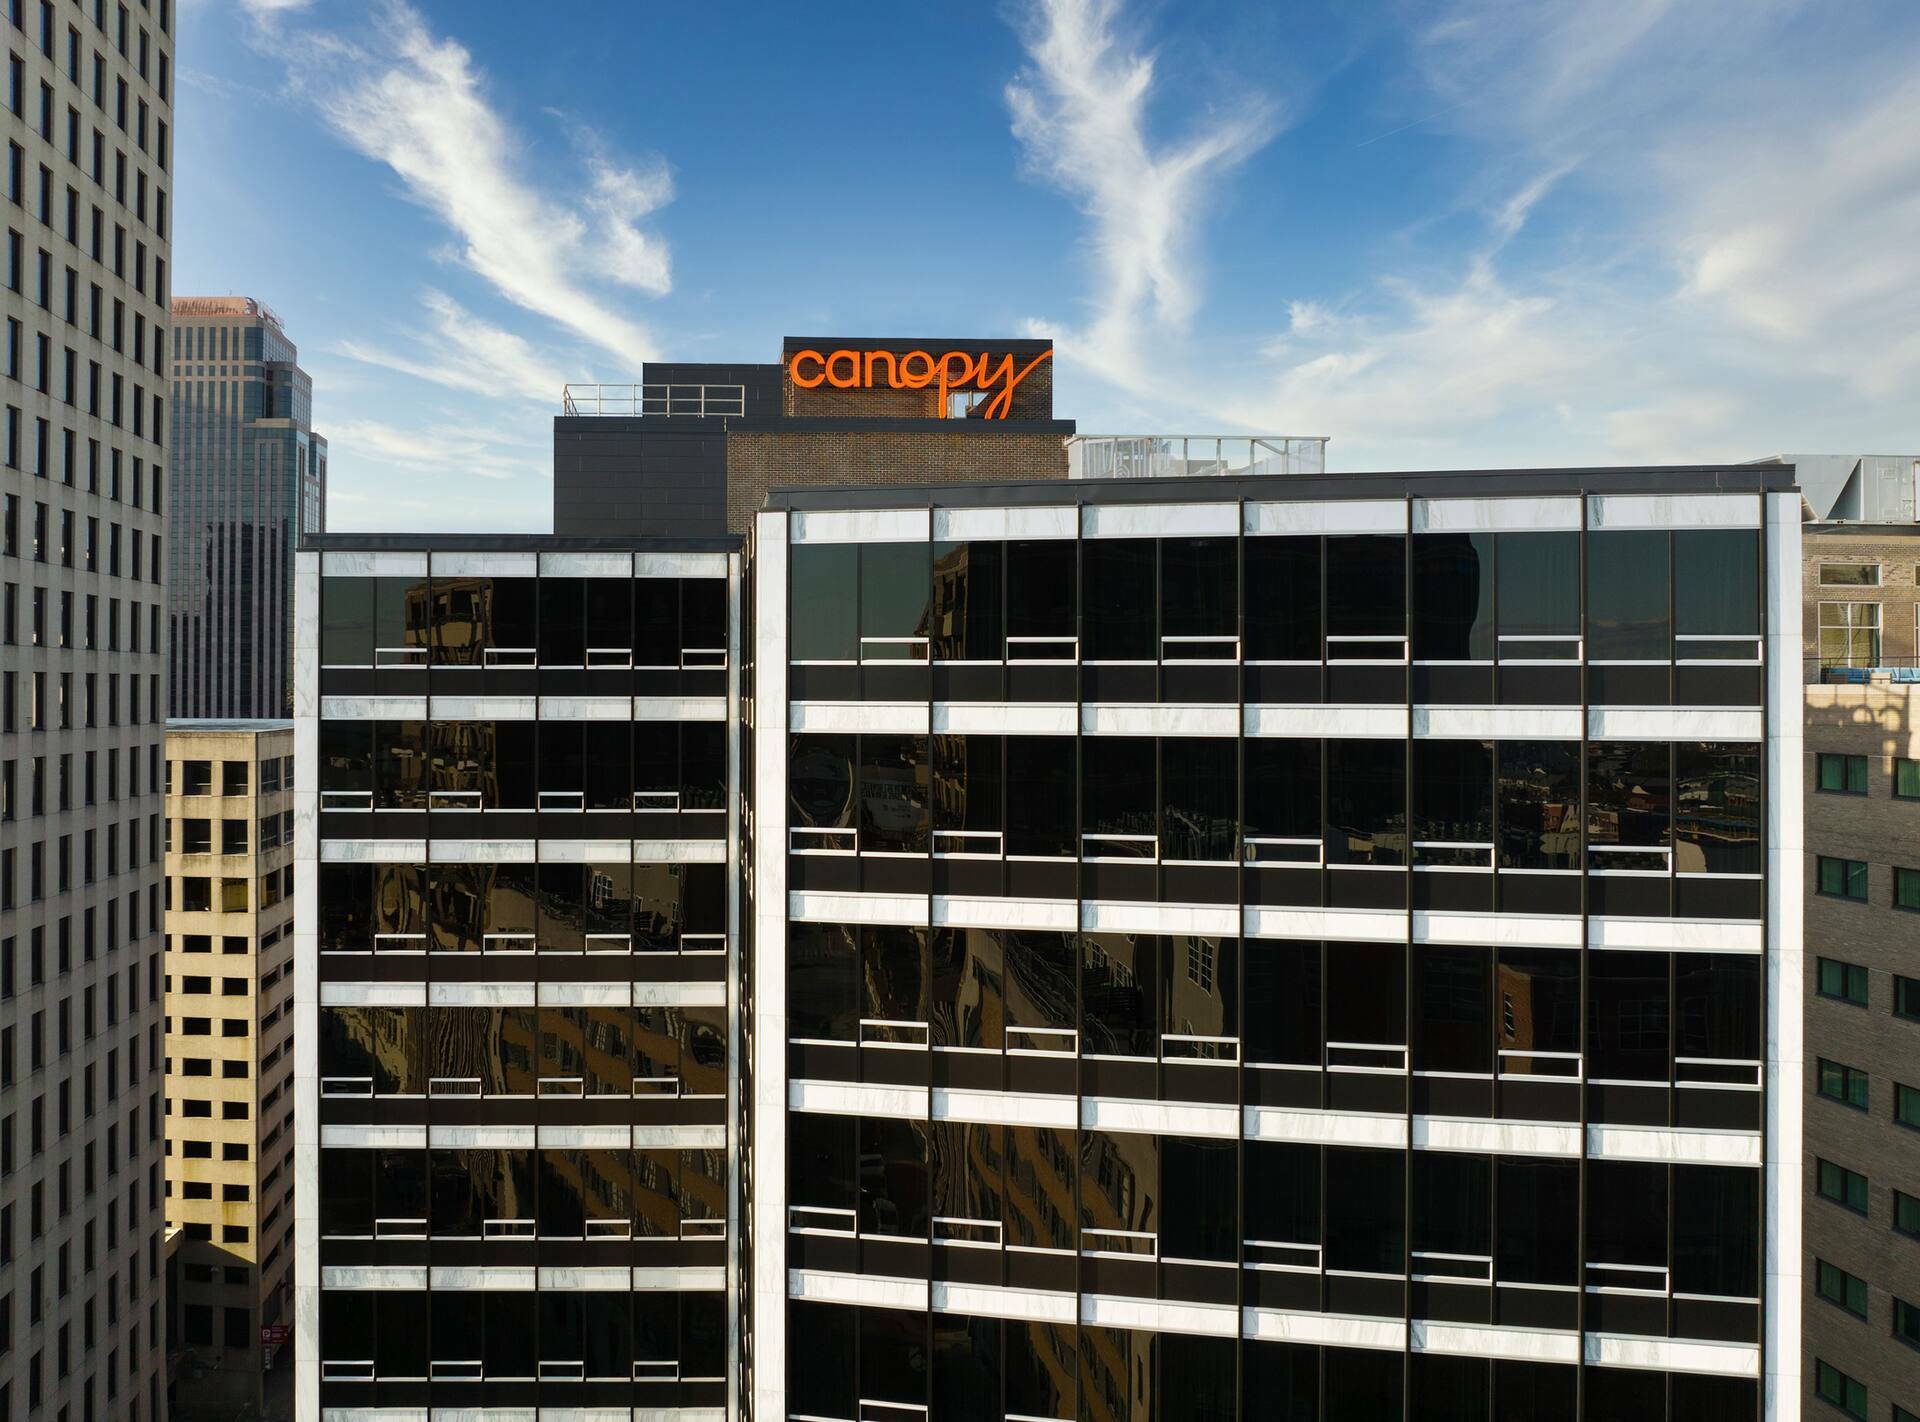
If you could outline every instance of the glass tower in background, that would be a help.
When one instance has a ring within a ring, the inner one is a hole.
[[[297,349],[269,308],[246,297],[183,297],[173,301],[174,486],[168,612],[171,635],[169,671],[170,713],[181,718],[290,716],[291,553],[299,532],[323,532],[327,444],[311,430],[312,380],[297,364]]]

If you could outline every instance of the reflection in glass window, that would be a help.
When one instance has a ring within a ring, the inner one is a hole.
[[[440,665],[533,665],[537,641],[538,579],[531,577],[469,577],[435,578],[431,586],[433,621],[433,661]]]
[[[1424,946],[1415,948],[1416,996],[1413,1069],[1492,1074],[1494,1066],[1491,1014],[1491,955],[1483,948],[1456,949]]]
[[[1328,811],[1325,850],[1328,864],[1362,863],[1400,865],[1407,863],[1406,824],[1406,773],[1403,741],[1383,740],[1330,740],[1326,742]]]
[[[925,1023],[927,1019],[925,992],[925,930],[894,925],[869,925],[859,930],[861,950],[862,1016],[870,1022]],[[876,1035],[870,1030],[867,1035],[870,1040]]]
[[[1082,743],[1082,823],[1088,856],[1154,858],[1157,846],[1155,803],[1157,741],[1148,737],[1101,737],[1087,737]]]
[[[1653,953],[1611,952],[1591,955],[1588,967],[1588,1034],[1586,1068],[1589,1079],[1671,1082],[1671,1075],[1669,955]]]
[[[1323,647],[1322,630],[1321,539],[1309,536],[1269,537],[1248,537],[1244,542],[1245,579],[1243,619],[1243,656],[1249,661],[1321,661]]]
[[[1157,937],[1114,934],[1093,934],[1082,937],[1081,1004],[1081,1047],[1084,1054],[1157,1058],[1159,1047],[1159,1006],[1162,994],[1163,944]]]
[[[1004,1044],[1006,963],[999,930],[974,928],[942,928],[933,930],[930,936],[931,1043],[936,1046],[1000,1049]]]
[[[1412,783],[1414,862],[1418,864],[1487,867],[1492,862],[1494,789],[1492,742],[1420,739],[1413,742],[1413,778]]]
[[[938,735],[932,738],[932,823],[935,830],[971,831],[988,835],[998,834],[1004,827],[1002,784],[1003,738],[996,736]],[[958,838],[934,846],[945,852],[993,852],[1000,847],[997,840],[968,843]]]
[[[854,763],[855,739],[852,735],[796,735],[791,738],[789,754],[789,782],[793,825],[812,827],[852,827],[854,809]]]
[[[1008,1248],[1071,1249],[1075,1248],[1074,1218],[1076,1194],[1075,1132],[1047,1127],[1008,1126],[1005,1133],[1006,1155],[1003,1237]]]
[[[788,1024],[791,1037],[847,1041],[856,1041],[859,1000],[859,956],[854,930],[849,926],[809,923],[790,923],[787,958]]]
[[[1005,616],[1003,581],[1005,568],[1004,544],[996,540],[965,542],[937,542],[932,545],[932,581],[930,631],[934,661],[1001,661],[1004,655]]]
[[[1761,870],[1760,746],[1749,744],[1703,744],[1682,742],[1674,747],[1676,800],[1675,869],[1680,872],[1759,874]]]
[[[1586,543],[1587,571],[1587,603],[1586,654],[1590,661],[1668,661],[1672,654],[1669,615],[1669,534],[1663,531],[1616,530],[1588,532]]]
[[[932,1124],[929,1139],[933,1213],[936,1217],[935,1238],[975,1241],[994,1241],[1002,1219],[1004,1132],[999,1124],[967,1124],[943,1121]]]
[[[1421,534],[1413,538],[1412,656],[1417,661],[1487,661],[1494,654],[1494,535],[1484,533]]]
[[[1155,541],[1148,539],[1088,539],[1082,545],[1083,631],[1082,658],[1089,661],[1155,661],[1158,657]]]
[[[928,738],[911,736],[865,735],[859,737],[859,846],[862,851],[925,854],[928,848]]]
[[[319,865],[318,932],[320,952],[366,952],[372,950],[373,886],[371,866],[355,863],[323,863]]]
[[[1669,867],[1668,850],[1672,842],[1671,749],[1667,743],[1590,742],[1588,746],[1588,840],[1591,868],[1607,870],[1665,870]]]
[[[852,662],[859,658],[858,601],[859,569],[857,544],[794,544],[790,549],[789,658],[795,662],[822,661]]]
[[[923,1240],[929,1236],[927,1122],[864,1117],[858,1121],[860,1161],[860,1226],[863,1234]]]
[[[1070,1323],[1061,1324],[1008,1320],[1004,1326],[1006,1415],[1062,1419],[1077,1417],[1077,1326]]]
[[[1879,586],[1881,582],[1881,568],[1875,563],[1821,562],[1818,566],[1818,582],[1824,586]]]
[[[324,805],[345,808],[365,808],[374,786],[373,763],[374,728],[377,723],[357,720],[323,719],[319,722],[319,785]]]
[[[1576,1063],[1547,1056],[1580,1052],[1581,1046],[1580,955],[1563,951],[1502,948],[1499,953],[1496,970],[1499,1069],[1506,1074],[1574,1075]]]
[[[1498,813],[1501,868],[1576,868],[1579,842],[1580,773],[1578,743],[1503,741],[1499,744]]]
[[[1233,1060],[1236,1052],[1230,1042],[1211,1040],[1240,1038],[1239,987],[1240,941],[1200,935],[1176,935],[1167,939],[1169,989],[1163,1031],[1175,1038],[1164,1043],[1165,1056]]]
[[[323,1007],[318,1010],[320,1031],[319,1076],[368,1082],[375,1096],[424,1095],[424,1051],[421,1030],[425,1008]]]
[[[1877,666],[1881,659],[1881,604],[1865,602],[1821,602],[1818,606],[1819,654],[1823,666]]]
[[[1003,944],[1006,960],[1005,997],[1008,1028],[1074,1029],[1078,1024],[1076,981],[1078,937],[1072,933],[1025,929],[1004,931]]]
[[[1232,738],[1162,738],[1160,853],[1164,861],[1234,861],[1238,856],[1238,745]]]
[[[1138,1234],[1157,1235],[1165,1214],[1160,1198],[1159,1167],[1162,1141],[1159,1136],[1084,1129],[1079,1133],[1081,1248],[1148,1257],[1153,1253],[1152,1241],[1131,1237]]]

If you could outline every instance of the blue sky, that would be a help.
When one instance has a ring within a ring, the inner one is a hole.
[[[542,530],[550,524],[551,424],[562,381],[633,381],[644,358],[773,360],[783,334],[1051,334],[1059,343],[1056,407],[1089,432],[1328,434],[1331,468],[1366,469],[1742,459],[1781,451],[1912,452],[1920,437],[1920,5],[1757,0],[1435,0],[1431,3],[1016,0],[996,5],[647,3],[501,0],[182,0],[177,54],[174,293],[255,295],[280,313],[315,381],[316,426],[331,439],[330,527]]]

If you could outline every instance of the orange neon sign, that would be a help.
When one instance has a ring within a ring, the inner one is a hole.
[[[948,393],[953,390],[994,392],[982,411],[983,418],[1006,419],[1015,389],[1036,368],[1051,357],[1051,349],[1042,351],[1016,372],[1013,354],[1002,355],[995,366],[992,355],[950,351],[937,356],[919,348],[897,356],[893,351],[840,349],[827,353],[807,348],[793,353],[788,362],[789,375],[797,388],[813,390],[824,384],[837,389],[880,389],[883,375],[885,388],[917,390],[937,385],[939,414],[946,415]]]

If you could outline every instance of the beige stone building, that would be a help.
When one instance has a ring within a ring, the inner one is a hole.
[[[167,1223],[181,1230],[177,1299],[169,1301],[182,1349],[174,1396],[182,1406],[257,1406],[263,1387],[267,1330],[291,1321],[293,1132],[292,729],[286,721],[180,721],[167,733],[166,1172]]]

